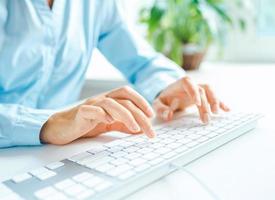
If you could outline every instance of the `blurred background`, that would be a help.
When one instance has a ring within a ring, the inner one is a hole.
[[[156,50],[165,54],[185,69],[193,69],[190,71],[200,71],[209,66],[219,67],[220,65],[232,67],[267,66],[274,66],[275,62],[275,0],[145,0],[116,0],[121,2],[124,17],[128,24],[131,26],[153,45]],[[113,80],[123,80],[121,74],[109,64],[99,52],[95,51],[87,77],[94,80],[111,80],[105,77],[111,76]],[[118,86],[115,81],[114,87]],[[97,90],[98,86],[92,89]],[[103,84],[102,81],[97,84]]]
[[[199,46],[203,49],[207,49],[206,55],[205,59],[219,61],[242,62],[275,62],[275,56],[274,50],[275,42],[275,0],[179,0],[147,0],[147,1],[133,0],[129,1],[125,0],[123,2],[129,21],[138,27],[142,34],[148,35],[158,49],[165,49],[161,47],[160,40],[158,45],[156,40],[162,39],[172,42],[171,40],[178,40],[185,44],[192,43]],[[141,25],[140,21],[144,22]]]

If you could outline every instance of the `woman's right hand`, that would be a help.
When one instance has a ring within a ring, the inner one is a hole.
[[[119,131],[131,134],[136,134],[144,132],[150,138],[155,136],[150,120],[153,115],[153,110],[143,97],[131,88],[126,86],[109,92],[87,100],[84,103],[65,111],[59,112],[51,116],[41,129],[40,138],[42,143],[47,143],[61,145],[69,143],[81,137],[93,137],[109,131]]]

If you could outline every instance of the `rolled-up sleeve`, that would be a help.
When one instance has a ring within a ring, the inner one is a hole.
[[[110,1],[109,7],[108,14],[105,18],[104,24],[99,39],[98,48],[103,54],[114,66],[120,70],[130,83],[134,85],[135,89],[145,97],[151,103],[159,92],[160,92],[170,84],[180,78],[185,76],[185,72],[176,64],[161,54],[156,52],[141,36],[137,34],[133,28],[129,27],[122,17],[119,4],[115,1]]]
[[[0,148],[16,146],[33,145],[41,145],[40,138],[40,130],[43,125],[54,112],[53,110],[44,110],[34,109],[14,104],[0,104]]]

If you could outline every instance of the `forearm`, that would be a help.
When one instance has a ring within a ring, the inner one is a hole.
[[[143,95],[150,103],[152,103],[156,96],[164,89],[179,79],[185,76],[185,72],[181,69],[174,63],[160,54],[158,54],[155,58],[149,61],[146,65],[146,66],[140,68],[137,72],[135,82],[133,82],[134,85],[137,91]]]
[[[156,95],[156,94],[173,82],[184,76],[185,72],[176,64],[161,54],[157,53],[142,37],[137,34],[124,23],[120,23],[114,30],[105,35],[100,39],[99,46],[100,50],[112,64],[120,70],[130,83],[134,85],[136,90],[140,93],[151,103]]]

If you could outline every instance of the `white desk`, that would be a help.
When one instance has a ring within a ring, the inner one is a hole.
[[[260,111],[267,116],[260,121],[257,129],[232,142],[200,159],[188,165],[186,169],[199,178],[201,182],[205,185],[221,199],[236,200],[248,199],[253,200],[263,199],[268,200],[274,199],[275,195],[275,161],[274,157],[275,151],[275,129],[272,125],[273,119],[275,97],[273,88],[275,84],[275,65],[251,65],[251,66],[231,64],[215,64],[205,63],[200,71],[190,73],[190,76],[197,80],[205,80],[215,86],[217,93],[235,110],[241,110]],[[97,145],[116,138],[111,134],[99,137],[95,140],[81,140],[69,145],[62,147],[58,147],[49,145],[41,147],[22,148],[24,147],[0,150],[0,180],[6,179],[18,173],[27,171],[56,160],[62,159],[87,149],[92,145]],[[127,198],[131,200],[174,199],[211,199],[200,184],[193,178],[183,171],[179,171],[162,179]],[[101,79],[96,70],[91,78],[96,79]],[[120,83],[121,79],[120,75],[116,75],[116,80]]]

